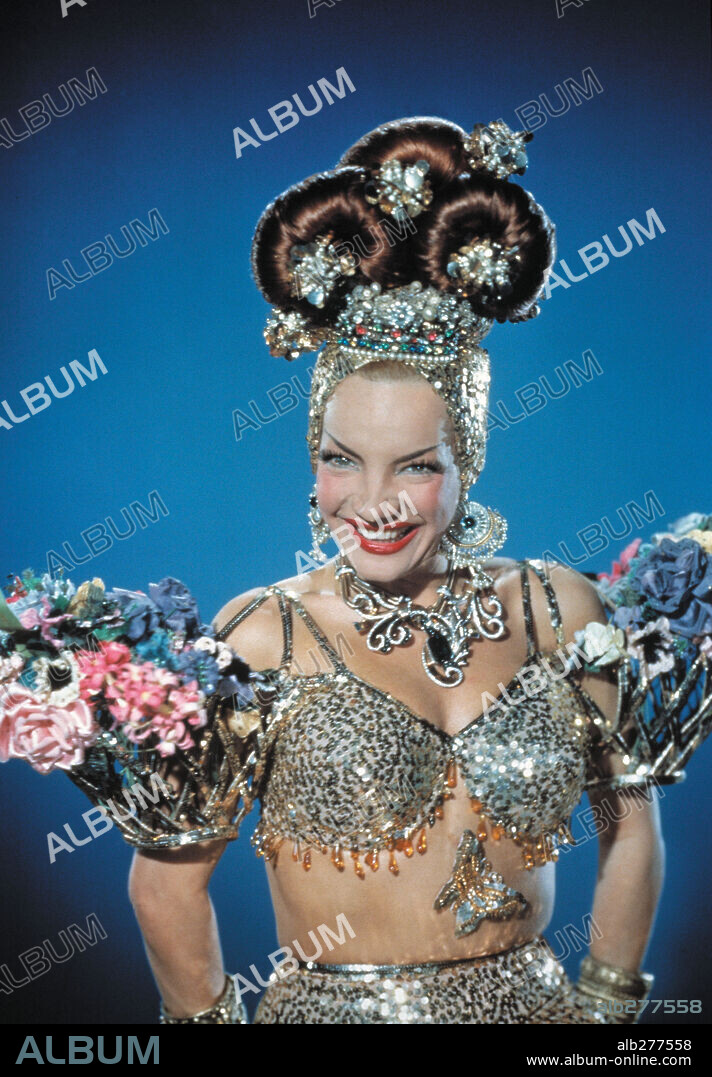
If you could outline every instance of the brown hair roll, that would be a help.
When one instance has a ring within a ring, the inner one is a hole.
[[[383,247],[387,251],[377,213],[364,197],[362,189],[367,175],[357,168],[345,168],[334,171],[317,174],[290,188],[266,208],[256,228],[252,251],[252,268],[256,283],[270,303],[285,309],[298,310],[316,325],[329,322],[340,306],[343,294],[358,282],[387,279],[387,271],[383,264]],[[321,308],[293,295],[289,253],[294,245],[305,245],[326,234],[332,234],[334,247],[354,251],[359,255],[356,276],[343,277]]]
[[[428,283],[442,291],[456,293],[458,284],[447,274],[447,265],[453,253],[474,240],[486,237],[506,247],[517,247],[521,261],[514,264],[511,280],[511,292],[499,301],[482,293],[469,296],[469,302],[477,314],[503,321],[516,321],[524,319],[540,291],[556,253],[554,227],[541,207],[525,189],[509,181],[481,174],[460,177],[445,190],[418,232],[419,246],[418,257]]]
[[[454,180],[467,166],[464,150],[465,131],[456,124],[434,117],[415,117],[389,122],[366,134],[345,153],[338,163],[338,167],[355,165],[370,170],[376,169],[387,159],[396,158],[404,165],[414,164],[418,160],[426,160],[430,167],[427,179],[436,189]]]
[[[288,189],[266,208],[257,226],[251,252],[254,279],[269,302],[283,309],[299,311],[312,326],[330,324],[344,304],[345,296],[357,283],[378,282],[385,290],[417,279],[446,293],[457,293],[457,283],[447,272],[448,261],[459,248],[479,238],[488,238],[507,247],[517,246],[521,261],[513,264],[511,290],[500,299],[480,292],[467,298],[475,313],[496,319],[518,321],[528,317],[555,257],[555,230],[544,211],[527,191],[515,183],[486,174],[470,174],[464,149],[465,131],[454,123],[434,117],[413,117],[384,124],[363,136],[343,156],[335,170],[316,174]],[[433,197],[429,207],[404,227],[366,200],[363,188],[374,170],[393,157],[405,165],[426,160]],[[328,234],[337,251],[348,251],[356,255],[356,274],[339,278],[321,309],[292,293],[291,247],[308,244]]]

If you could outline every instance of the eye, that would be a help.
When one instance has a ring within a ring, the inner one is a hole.
[[[403,470],[408,471],[410,470],[417,474],[429,474],[442,473],[443,469],[442,465],[436,462],[420,461],[416,461],[406,466]]]
[[[331,463],[340,468],[347,466],[354,462],[350,459],[342,454],[336,453],[330,450],[322,450],[319,454],[319,459],[324,462]]]

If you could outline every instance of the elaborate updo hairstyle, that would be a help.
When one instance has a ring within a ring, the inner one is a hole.
[[[508,247],[518,247],[519,260],[507,295],[475,294],[466,297],[475,314],[502,322],[528,319],[555,257],[554,225],[529,193],[518,184],[483,173],[471,173],[465,149],[466,132],[456,124],[434,117],[416,117],[386,123],[365,135],[347,151],[332,171],[319,173],[290,188],[267,207],[259,221],[253,241],[252,266],[256,283],[269,302],[282,310],[299,312],[315,327],[330,324],[343,307],[345,296],[356,284],[378,282],[384,290],[418,280],[445,293],[458,294],[458,283],[446,271],[452,255],[461,247],[484,237]],[[376,169],[392,158],[407,166],[425,160],[433,200],[415,219],[409,230],[366,199],[366,187]],[[320,308],[292,292],[291,247],[306,244],[328,234],[333,244],[358,252],[356,273],[341,277]]]

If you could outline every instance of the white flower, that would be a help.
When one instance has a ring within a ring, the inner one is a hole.
[[[626,639],[624,631],[610,624],[602,624],[598,622],[589,622],[584,629],[574,633],[574,640],[584,653],[586,661],[601,666],[609,664],[618,660],[626,655]]]
[[[673,668],[675,663],[674,656],[671,649],[673,640],[668,619],[662,616],[653,622],[649,622],[640,629],[629,634],[629,653],[640,661],[646,676],[651,679],[657,676],[661,673],[668,672]]]
[[[24,660],[17,652],[13,652],[9,658],[0,658],[0,683],[8,680],[13,681],[17,679],[18,675],[25,665]]]
[[[54,579],[49,573],[45,573],[41,578],[44,592],[54,601],[59,597],[63,597],[70,599],[76,594],[76,588],[71,580],[61,577]]]
[[[706,530],[693,529],[684,537],[686,537],[695,541],[701,546],[706,553],[712,555],[712,531]]]
[[[224,671],[232,662],[234,657],[231,648],[226,644],[221,641],[218,641],[217,648],[216,662],[219,670]]]
[[[700,528],[705,521],[706,517],[702,514],[693,512],[674,521],[669,527],[675,536],[682,536],[688,534],[691,530]]]
[[[39,658],[34,662],[33,669],[36,678],[34,688],[35,693],[44,701],[58,707],[63,707],[79,699],[79,687],[80,677],[78,665],[71,651],[62,650],[56,659]],[[70,680],[53,689],[51,673],[55,681],[62,680],[69,674]]]
[[[201,636],[192,643],[193,648],[198,650],[205,651],[211,655],[215,654],[218,646],[217,642],[209,636]]]

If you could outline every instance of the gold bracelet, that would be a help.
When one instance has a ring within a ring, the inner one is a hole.
[[[247,1013],[242,998],[238,1000],[233,977],[226,973],[224,989],[220,997],[211,1007],[192,1015],[185,1017],[177,1017],[169,1015],[165,1010],[161,1001],[159,1024],[248,1024]]]
[[[588,954],[581,963],[579,979],[576,986],[580,994],[596,1002],[605,1003],[600,1011],[614,1014],[612,1003],[635,1001],[641,1003],[648,997],[654,982],[654,975],[647,973],[635,973],[597,960]],[[636,1023],[641,1011],[638,1005],[633,1012],[624,1011],[615,1013],[617,1023]]]

